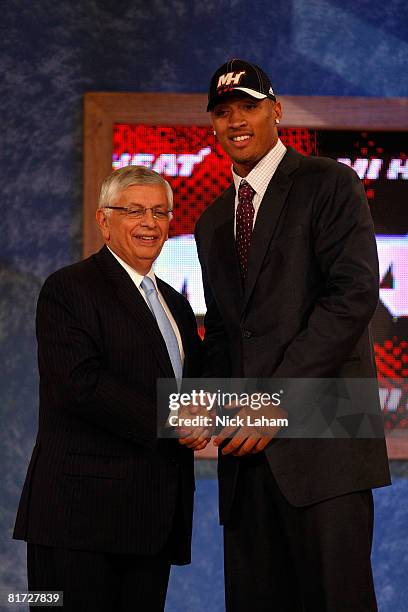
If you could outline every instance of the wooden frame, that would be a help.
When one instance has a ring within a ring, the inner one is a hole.
[[[93,92],[85,94],[84,102],[84,164],[83,187],[83,256],[86,257],[100,248],[102,244],[95,222],[95,215],[100,187],[104,178],[111,172],[113,129],[114,123],[122,123],[156,125],[209,125],[209,115],[205,112],[207,101],[206,94],[150,93],[116,93]],[[281,126],[309,128],[313,129],[391,131],[408,131],[408,98],[381,98],[302,96],[283,96],[279,98],[282,104],[284,113]],[[401,436],[401,432],[395,432],[386,439],[391,459],[402,459],[408,457],[408,435]],[[199,455],[214,457],[213,447]]]

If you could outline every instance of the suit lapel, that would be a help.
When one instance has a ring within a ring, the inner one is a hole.
[[[293,181],[291,174],[298,167],[301,156],[289,147],[287,151],[278,167],[269,184],[261,203],[256,220],[252,237],[248,263],[248,269],[243,302],[242,309],[243,311],[246,307],[253,290],[269,245],[275,233],[279,219],[286,203],[287,197]]]
[[[235,243],[234,229],[235,209],[235,188],[233,183],[222,196],[222,200],[217,203],[217,215],[215,224],[213,246],[211,259],[212,269],[212,278],[217,278],[222,290],[223,294],[232,301],[231,307],[239,313],[241,309],[243,295],[243,291],[239,266]]]
[[[97,262],[107,280],[114,286],[115,294],[121,303],[140,323],[141,334],[142,333],[151,339],[151,344],[156,358],[165,377],[174,377],[173,371],[165,343],[155,320],[151,312],[144,299],[126,271],[108,250],[105,245],[95,256]]]

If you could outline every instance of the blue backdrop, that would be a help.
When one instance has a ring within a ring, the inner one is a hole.
[[[150,2],[122,0],[73,0],[69,2],[10,0],[2,5],[0,70],[1,78],[2,145],[0,149],[0,170],[2,176],[0,270],[0,404],[2,423],[0,434],[0,460],[3,467],[0,491],[1,542],[0,586],[14,590],[25,587],[25,546],[10,540],[16,506],[35,434],[37,415],[37,383],[34,326],[35,305],[40,285],[51,271],[81,258],[82,97],[85,91],[152,91],[205,92],[212,72],[229,57],[236,56],[261,64],[269,74],[277,93],[299,95],[408,96],[407,64],[408,56],[408,6],[405,0],[371,1],[280,0],[251,2],[242,0],[154,0]],[[195,567],[174,572],[167,610],[196,612],[209,605],[211,610],[222,610],[221,540],[216,521],[216,483],[212,478],[199,480],[195,543]],[[405,496],[408,490],[404,469],[400,469],[395,487],[378,492],[375,564],[381,611],[402,612],[408,592],[402,569],[407,556]]]

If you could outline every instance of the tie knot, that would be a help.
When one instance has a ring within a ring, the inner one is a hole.
[[[243,180],[240,184],[238,192],[238,197],[240,201],[249,201],[252,203],[253,198],[256,192],[247,181]]]
[[[151,295],[154,292],[156,292],[156,288],[154,283],[152,279],[149,277],[145,276],[142,281],[141,286],[147,296]]]

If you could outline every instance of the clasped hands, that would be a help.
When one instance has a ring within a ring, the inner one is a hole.
[[[183,425],[176,428],[177,434],[179,438],[179,443],[186,446],[194,451],[198,451],[204,449],[210,441],[215,429],[215,416],[216,412],[214,408],[210,410],[204,394],[199,403],[184,405],[179,408],[178,419]],[[199,423],[198,425],[188,424],[192,422]]]
[[[223,455],[241,456],[261,452],[277,434],[281,427],[279,420],[287,418],[287,412],[280,407],[272,405],[256,410],[247,405],[241,405],[237,402],[223,406],[224,417],[218,417],[223,427],[214,439],[213,444],[217,447],[226,442],[222,447],[221,451]],[[203,425],[187,427],[183,426],[178,428],[179,443],[193,450],[198,451],[204,449],[210,441],[216,429],[216,409],[208,410],[208,405],[202,404],[191,404],[183,407],[180,415],[183,420],[195,417],[202,417],[201,421]],[[200,419],[195,419],[195,422],[200,422]]]

